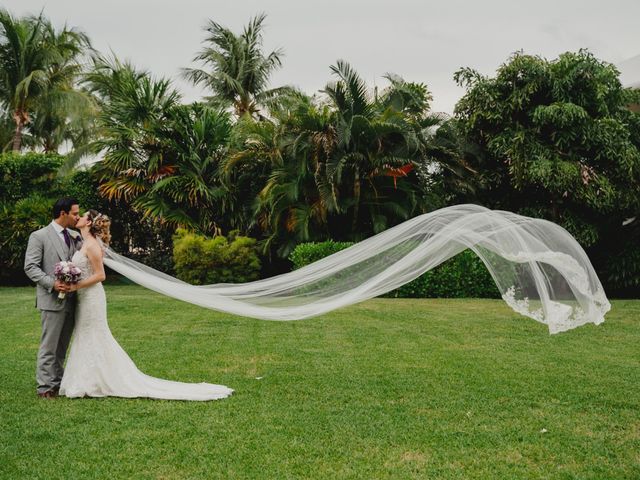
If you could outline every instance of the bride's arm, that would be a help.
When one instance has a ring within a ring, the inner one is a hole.
[[[87,250],[86,254],[92,266],[94,273],[90,276],[80,281],[76,284],[71,286],[71,291],[75,291],[80,289],[85,288],[105,280],[106,276],[105,274],[102,256],[102,249],[97,245],[91,245]]]

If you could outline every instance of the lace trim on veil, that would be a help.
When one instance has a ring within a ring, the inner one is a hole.
[[[573,257],[561,252],[548,252],[533,254],[521,252],[515,255],[503,255],[508,260],[520,263],[535,261],[542,262],[561,268],[568,282],[583,295],[591,297],[595,316],[590,316],[578,305],[572,306],[552,300],[548,301],[550,308],[546,315],[542,306],[534,310],[529,304],[529,298],[525,296],[521,299],[516,299],[515,285],[511,285],[502,295],[503,300],[515,311],[545,324],[545,316],[552,317],[552,333],[565,331],[587,323],[601,324],[604,320],[604,315],[610,310],[611,306],[600,284],[593,292],[589,286],[589,280],[587,272]]]

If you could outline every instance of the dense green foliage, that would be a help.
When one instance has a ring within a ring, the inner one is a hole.
[[[592,255],[605,278],[605,283],[613,292],[634,298],[640,297],[640,222],[637,217],[633,224],[621,232],[622,237],[609,236],[607,244],[603,245],[601,251],[593,251]]]
[[[386,295],[390,297],[407,298],[500,298],[500,294],[489,272],[479,257],[470,250],[465,250],[437,267],[425,273],[413,281]]]
[[[57,171],[64,161],[63,157],[54,154],[46,155],[35,153],[6,153],[0,155],[0,203],[15,202],[34,194],[48,195],[57,180]]]
[[[322,242],[310,242],[298,244],[289,256],[289,259],[292,263],[293,269],[298,269],[315,262],[321,259],[353,245],[353,242],[337,242],[330,240]]]
[[[231,232],[228,237],[219,234],[213,238],[209,238],[179,229],[174,238],[174,244],[173,255],[177,277],[191,284],[203,285],[217,283],[242,283],[258,279],[261,266],[260,260],[256,251],[256,243],[255,239],[238,235],[237,232]]]
[[[24,255],[30,233],[48,224],[51,220],[51,210],[59,183],[56,178],[56,172],[63,162],[62,158],[56,155],[6,153],[0,155],[0,226],[0,265],[0,284],[24,284],[27,280],[23,272]]]
[[[483,199],[494,205],[541,215],[564,225],[586,246],[594,244],[600,238],[596,219],[614,216],[621,223],[623,219],[636,213],[640,202],[640,117],[625,107],[640,97],[621,86],[617,72],[612,65],[598,60],[586,51],[565,54],[553,61],[517,53],[499,69],[495,78],[484,77],[467,68],[456,73],[457,80],[467,87],[467,92],[456,106],[457,118],[465,135],[482,149],[479,154],[468,159],[478,172],[483,188]]]
[[[429,155],[435,128],[442,120],[429,112],[430,95],[425,85],[407,82],[396,76],[388,75],[389,86],[380,92],[371,93],[362,78],[343,60],[330,68],[337,79],[327,84],[321,98],[310,98],[300,94],[283,99],[280,105],[273,108],[271,118],[259,121],[245,119],[237,125],[239,138],[224,165],[229,181],[250,194],[240,200],[245,214],[237,228],[257,228],[259,233],[266,237],[265,247],[285,258],[298,243],[331,239],[338,241],[358,241],[442,204],[429,168],[435,160]]]

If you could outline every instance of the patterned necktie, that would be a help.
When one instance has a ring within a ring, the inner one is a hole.
[[[71,240],[68,232],[67,229],[63,229],[62,234],[63,232],[64,239],[66,244],[68,248],[70,248],[71,242]]]

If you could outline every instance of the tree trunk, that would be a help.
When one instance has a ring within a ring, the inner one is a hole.
[[[356,232],[359,212],[359,206],[361,190],[359,169],[356,165],[354,172],[354,189],[353,191],[355,199],[354,206],[354,215],[352,225],[352,233]]]
[[[21,150],[22,140],[22,131],[24,127],[24,123],[20,115],[16,115],[16,127],[14,133],[12,147],[13,152],[18,152]]]
[[[43,148],[45,153],[56,153],[58,152],[58,148],[52,138],[48,137],[46,137],[43,142]]]

